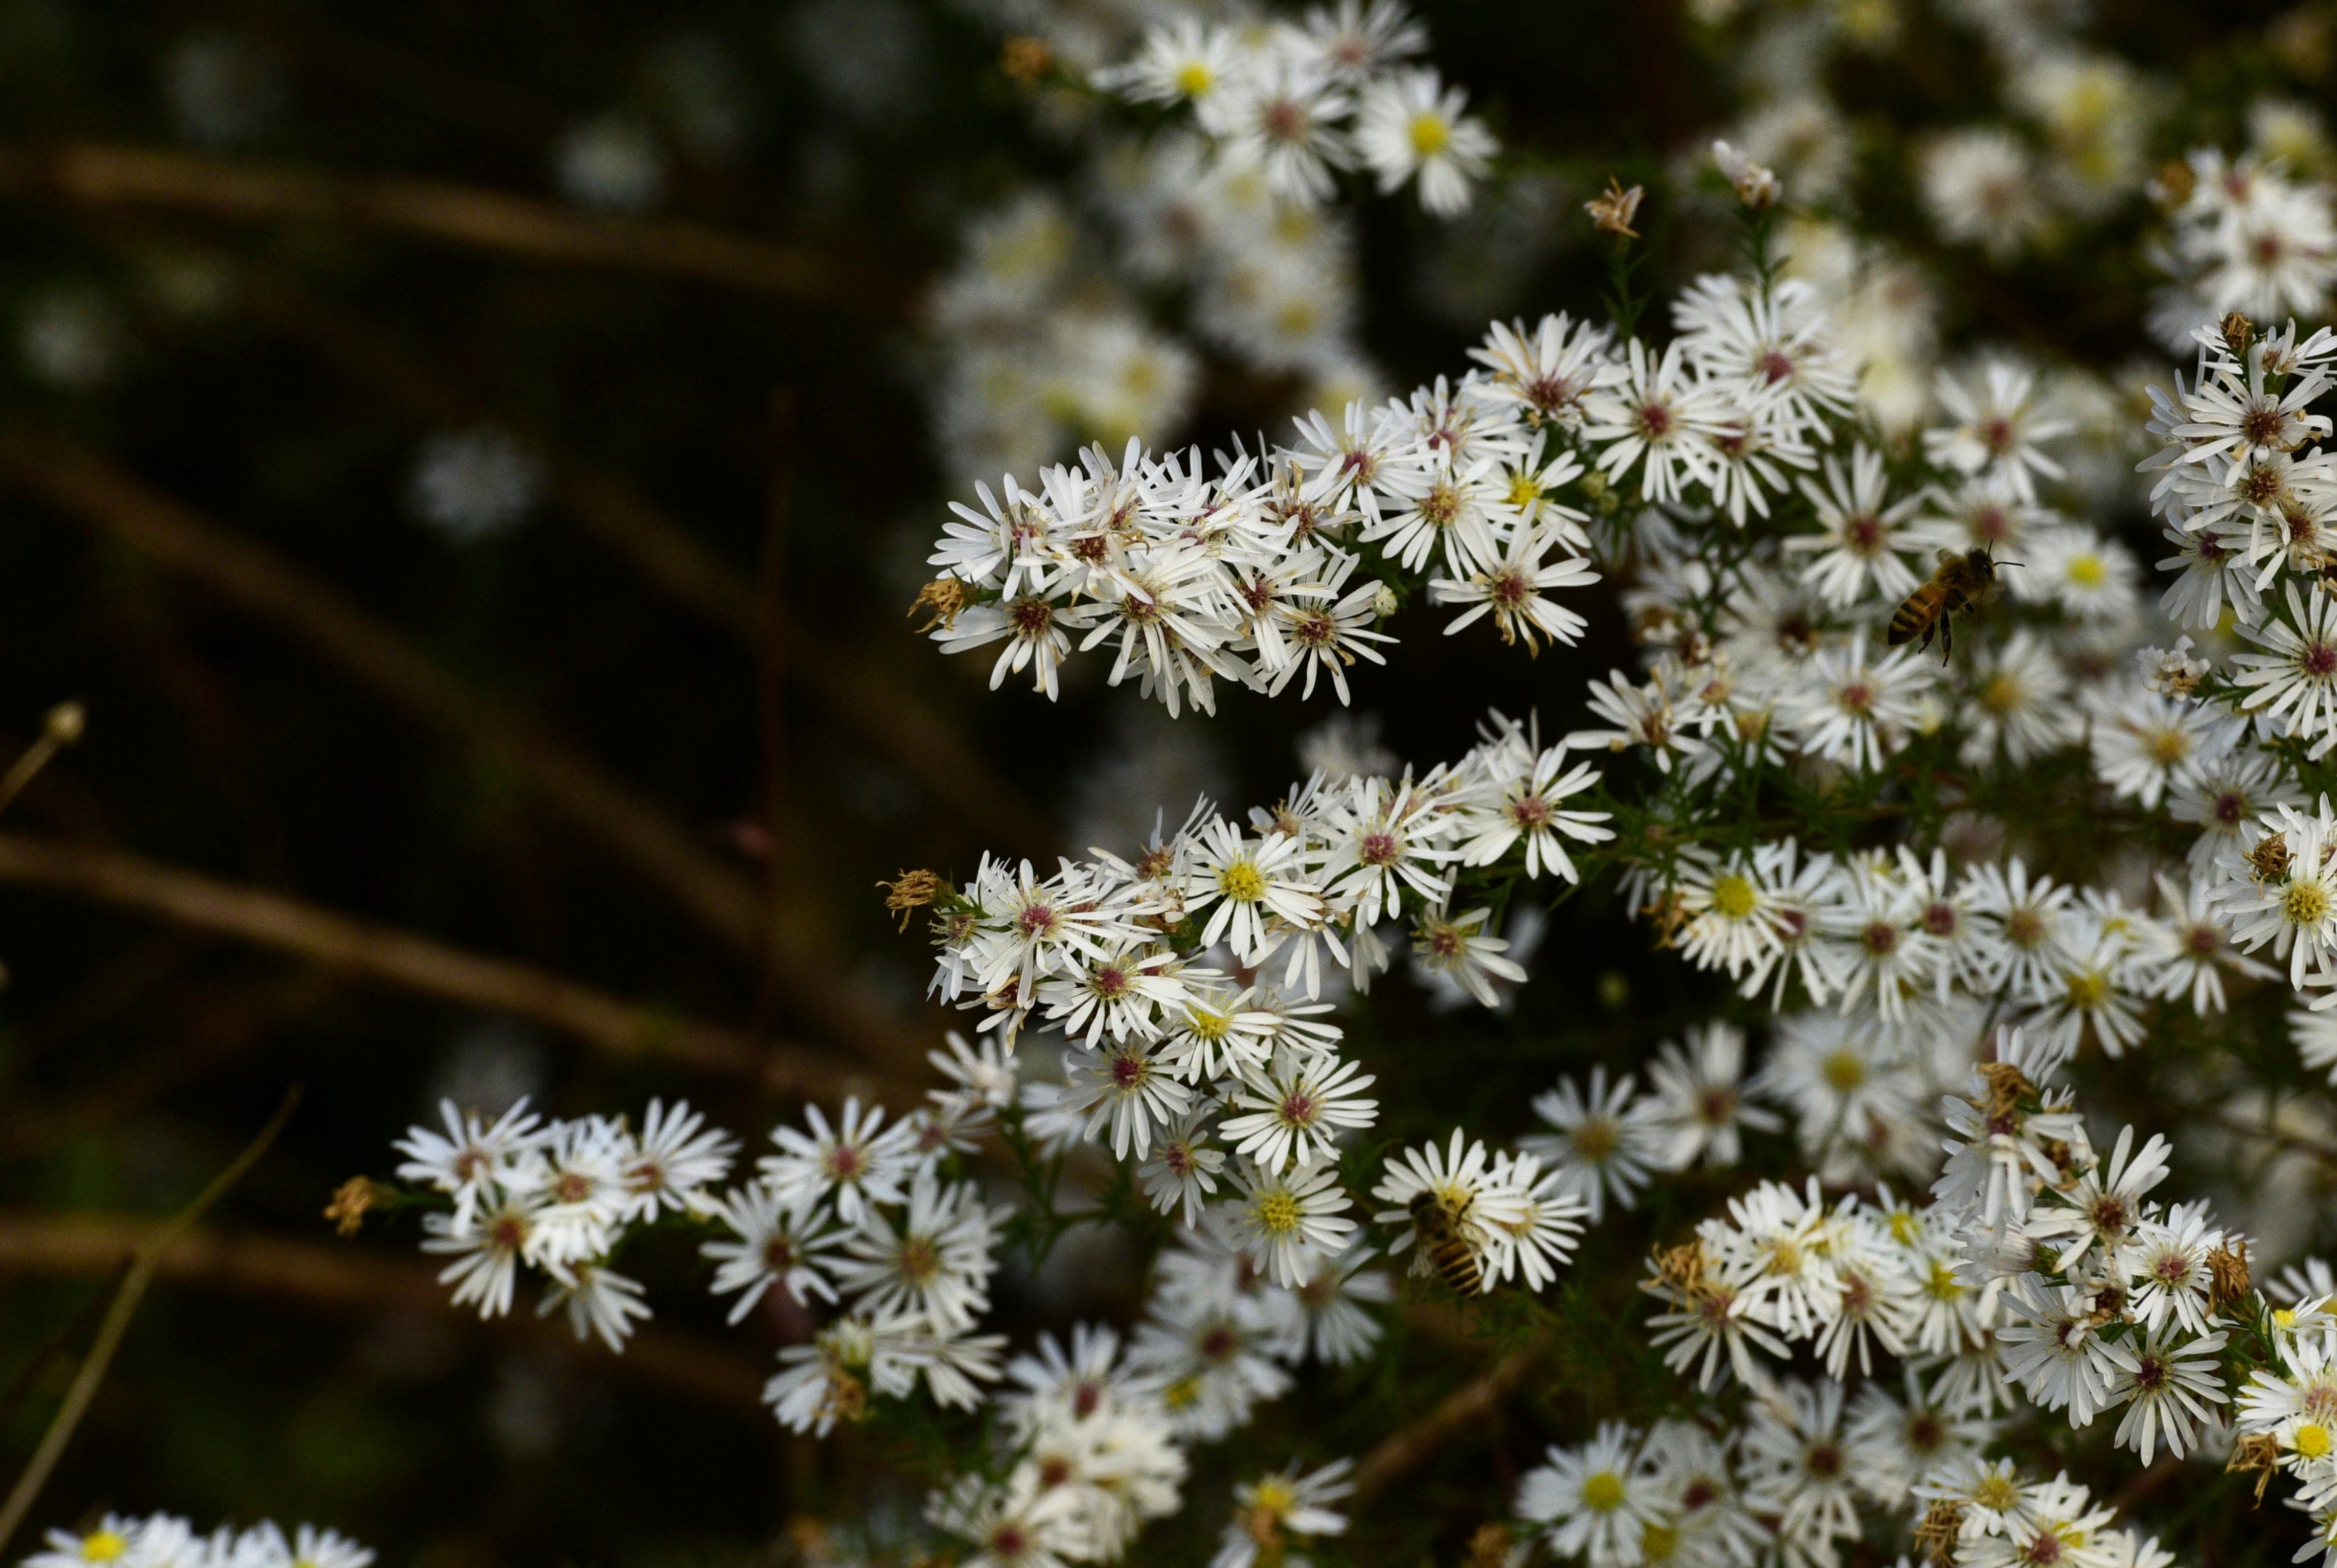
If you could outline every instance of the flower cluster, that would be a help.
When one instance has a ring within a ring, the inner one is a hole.
[[[1882,460],[1861,448],[1847,468],[1829,457],[1823,488],[1807,477],[1851,408],[1851,385],[1804,284],[1711,276],[1676,307],[1677,336],[1662,352],[1560,316],[1491,329],[1472,370],[1376,408],[1354,401],[1336,422],[1318,412],[1297,422],[1298,443],[1268,453],[1237,453],[1206,470],[1198,453],[1155,455],[1133,442],[1117,465],[1100,448],[1026,486],[1008,476],[1002,498],[980,486],[981,510],[960,504],[930,560],[947,574],[927,589],[934,638],[953,653],[1003,642],[992,682],[1027,668],[1049,696],[1071,648],[1114,647],[1113,685],[1132,677],[1176,713],[1184,698],[1210,710],[1213,676],[1277,694],[1304,674],[1303,696],[1325,674],[1345,700],[1345,668],[1392,639],[1376,627],[1417,586],[1434,602],[1464,606],[1447,633],[1489,616],[1505,642],[1574,641],[1583,620],[1545,595],[1593,582],[1587,522],[1616,513],[1626,481],[1646,502],[1705,501],[1740,524],[1786,499],[1808,501],[1832,535],[1803,576],[1844,604],[1870,576],[1878,591],[1913,587],[1890,532],[1906,515],[1881,508]],[[2031,441],[2054,432],[2035,420],[2018,443],[1973,464],[2019,476]],[[2026,383],[1998,390],[2018,402]]]
[[[138,1519],[108,1513],[86,1532],[49,1531],[44,1548],[24,1558],[21,1568],[368,1568],[376,1553],[332,1531],[304,1524],[288,1536],[280,1526],[270,1521],[239,1532],[224,1524],[208,1535],[198,1534],[185,1518],[160,1513]]]
[[[2337,280],[2337,226],[2328,186],[2290,179],[2278,160],[2254,153],[2232,159],[2215,148],[2199,148],[2162,175],[2156,193],[2169,209],[2169,229],[2160,263],[2176,279],[2153,307],[2153,323],[2178,351],[2186,345],[2193,325],[2236,311],[2258,319],[2325,316],[2331,285]]]
[[[1275,198],[1303,207],[1319,206],[1335,193],[1337,171],[1363,166],[1385,194],[1416,180],[1422,206],[1440,215],[1461,211],[1498,145],[1481,122],[1464,114],[1465,93],[1442,85],[1433,69],[1407,63],[1427,47],[1426,31],[1392,0],[1343,0],[1338,8],[1318,7],[1300,24],[1234,24],[1190,18],[1154,27],[1128,63],[1098,74],[1097,83],[1135,102],[1188,107],[1214,161],[1230,170],[1257,171]]]
[[[455,1286],[454,1300],[490,1318],[509,1312],[520,1268],[538,1271],[551,1281],[539,1308],[546,1315],[563,1307],[579,1338],[594,1331],[612,1349],[621,1349],[637,1320],[650,1316],[639,1282],[610,1268],[611,1258],[630,1230],[668,1213],[706,1214],[716,1206],[710,1189],[725,1178],[738,1144],[681,1102],[669,1108],[653,1099],[638,1132],[623,1120],[598,1116],[547,1121],[530,1112],[523,1098],[491,1123],[446,1101],[442,1105],[443,1130],[416,1125],[395,1146],[407,1157],[396,1174],[451,1199],[451,1211],[425,1215],[424,1251],[453,1257],[439,1279]]]
[[[2166,1568],[2172,1556],[2139,1531],[2108,1529],[2115,1514],[2063,1475],[2049,1482],[2024,1479],[2009,1461],[1980,1458],[1986,1422],[1942,1422],[1911,1388],[1907,1401],[1871,1382],[1846,1406],[1839,1385],[1794,1381],[1749,1407],[1744,1424],[1718,1437],[1691,1421],[1662,1420],[1645,1432],[1610,1421],[1585,1444],[1554,1447],[1520,1485],[1516,1513],[1560,1556],[1602,1568],[1670,1562],[1702,1568],[1749,1562],[1774,1543],[1789,1561],[1826,1565],[1841,1561],[1841,1542],[1861,1536],[1870,1517],[1893,1521],[1938,1560],[1974,1568],[2050,1563],[2078,1568]]]
[[[1147,1522],[1176,1512],[1187,1467],[1185,1453],[1173,1434],[1157,1380],[1131,1371],[1120,1354],[1120,1338],[1110,1329],[1080,1325],[1067,1352],[1051,1335],[1040,1335],[1035,1354],[1018,1358],[1006,1368],[1013,1388],[1000,1398],[1003,1464],[996,1479],[973,1470],[928,1499],[930,1522],[999,1563],[1114,1562],[1125,1553]]]

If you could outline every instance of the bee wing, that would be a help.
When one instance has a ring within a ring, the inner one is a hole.
[[[1936,565],[1942,568],[1953,565],[1963,558],[1958,552],[1941,548],[1936,553]]]

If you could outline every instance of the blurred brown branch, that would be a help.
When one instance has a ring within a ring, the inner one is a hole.
[[[468,952],[394,927],[339,913],[273,892],[236,885],[112,850],[63,843],[0,832],[0,883],[39,887],[153,914],[192,928],[224,934],[396,986],[542,1023],[616,1056],[647,1056],[705,1072],[758,1077],[773,1092],[815,1096],[837,1095],[853,1073],[846,1066],[798,1046],[758,1046],[738,1030],[639,1006],[564,977],[521,963]]]
[[[121,470],[97,453],[63,437],[18,430],[0,432],[0,474],[279,626],[319,651],[346,674],[421,721],[460,736],[512,765],[555,811],[673,899],[699,924],[743,956],[773,943],[795,1008],[826,1031],[884,1060],[908,1066],[919,1060],[900,1018],[853,981],[811,925],[808,901],[766,912],[760,891],[744,875],[718,860],[652,803],[530,719],[475,693],[337,589],[255,541],[230,531]]]
[[[1442,1445],[1483,1421],[1508,1394],[1547,1354],[1550,1342],[1546,1329],[1497,1361],[1490,1369],[1458,1389],[1419,1419],[1389,1436],[1366,1455],[1355,1470],[1354,1495],[1360,1501],[1424,1462]]]
[[[94,208],[153,208],[249,221],[337,222],[416,236],[542,262],[630,269],[694,278],[794,299],[889,309],[904,290],[856,266],[847,271],[807,249],[729,233],[685,219],[622,218],[580,212],[533,198],[431,180],[328,172],[290,165],[235,162],[173,150],[117,146],[69,145],[0,149],[0,190]]]
[[[390,1310],[426,1313],[465,1326],[479,1324],[472,1313],[453,1310],[429,1263],[347,1245],[300,1241],[259,1233],[197,1230],[180,1237],[156,1260],[156,1280],[314,1310],[368,1317]],[[654,1324],[644,1326],[621,1358],[574,1342],[564,1324],[516,1316],[478,1325],[499,1339],[565,1349],[600,1372],[614,1373],[741,1412],[757,1412],[764,1368],[758,1357]],[[151,1223],[119,1216],[0,1213],[0,1277],[101,1278],[119,1266],[153,1232]]]
[[[780,628],[787,676],[860,740],[919,782],[935,803],[1001,849],[1039,855],[1052,850],[1058,833],[1045,812],[968,743],[960,727],[866,657],[843,652],[791,621]],[[624,479],[560,446],[544,432],[494,410],[497,422],[511,426],[543,465],[551,500],[664,594],[751,648],[759,646],[766,612],[748,578]],[[489,416],[487,405],[443,381],[404,344],[305,294],[289,279],[271,276],[257,281],[248,296],[251,311],[421,424],[459,425]]]

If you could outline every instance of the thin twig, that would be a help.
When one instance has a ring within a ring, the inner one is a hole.
[[[1356,1468],[1353,1495],[1361,1500],[1424,1462],[1438,1448],[1485,1417],[1541,1359],[1551,1345],[1546,1329],[1505,1356],[1486,1372],[1462,1387],[1419,1420],[1393,1433],[1371,1450]]]
[[[92,1401],[163,1253],[259,1161],[291,1116],[300,1099],[298,1086],[288,1089],[279,1108],[253,1140],[182,1209],[157,1229],[137,1249],[86,1358],[27,1466],[0,1511],[0,1552],[4,1550],[34,1503]]]
[[[387,1312],[416,1313],[471,1332],[573,1356],[598,1375],[615,1375],[740,1413],[755,1412],[765,1370],[751,1353],[654,1322],[641,1326],[621,1358],[574,1340],[564,1323],[523,1313],[488,1320],[452,1310],[435,1267],[422,1260],[343,1242],[307,1241],[263,1232],[199,1228],[187,1232],[157,1258],[155,1280],[166,1285],[220,1292],[310,1312],[370,1318]],[[106,1275],[121,1267],[147,1241],[152,1226],[125,1217],[0,1212],[0,1278],[75,1279]]]
[[[704,928],[744,957],[758,954],[771,933],[759,889],[592,760],[522,716],[476,694],[341,591],[248,538],[231,532],[117,468],[99,453],[59,436],[0,431],[0,474],[268,619],[313,647],[351,677],[417,719],[456,735],[511,765],[562,816],[670,896]],[[778,927],[792,999],[819,1027],[882,1059],[908,1066],[916,1056],[891,1008],[844,976],[844,967],[798,917]]]
[[[545,1025],[617,1057],[650,1057],[697,1071],[758,1078],[774,1093],[831,1096],[858,1074],[806,1047],[781,1043],[758,1047],[739,1030],[633,1004],[572,979],[518,962],[466,951],[397,928],[114,851],[0,832],[0,883],[37,887],[156,915],[189,928],[226,935],[394,986]]]
[[[0,190],[90,207],[162,209],[240,221],[336,223],[376,229],[544,263],[640,271],[695,279],[783,297],[890,312],[906,297],[902,285],[864,267],[843,268],[811,251],[680,219],[627,218],[581,212],[527,197],[433,180],[342,174],[289,165],[236,162],[172,150],[77,144],[52,149],[0,148]]]
[[[0,780],[0,811],[4,811],[63,748],[78,741],[83,732],[86,716],[77,702],[58,705],[46,716],[42,735],[19,757]]]

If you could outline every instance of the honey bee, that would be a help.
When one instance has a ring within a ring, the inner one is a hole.
[[[2025,563],[1994,561],[1990,546],[1983,543],[1961,553],[1943,550],[1938,552],[1938,565],[1932,576],[1901,604],[1890,622],[1886,641],[1893,647],[1921,638],[1920,647],[1927,648],[1936,631],[1943,643],[1943,664],[1952,652],[1953,618],[1976,610],[1998,588],[1997,565],[2016,566]]]
[[[1468,1297],[1480,1293],[1483,1287],[1482,1274],[1474,1251],[1461,1233],[1460,1223],[1468,1212],[1468,1201],[1456,1212],[1433,1190],[1423,1190],[1412,1200],[1410,1209],[1421,1249],[1421,1261],[1433,1266],[1457,1295]]]

